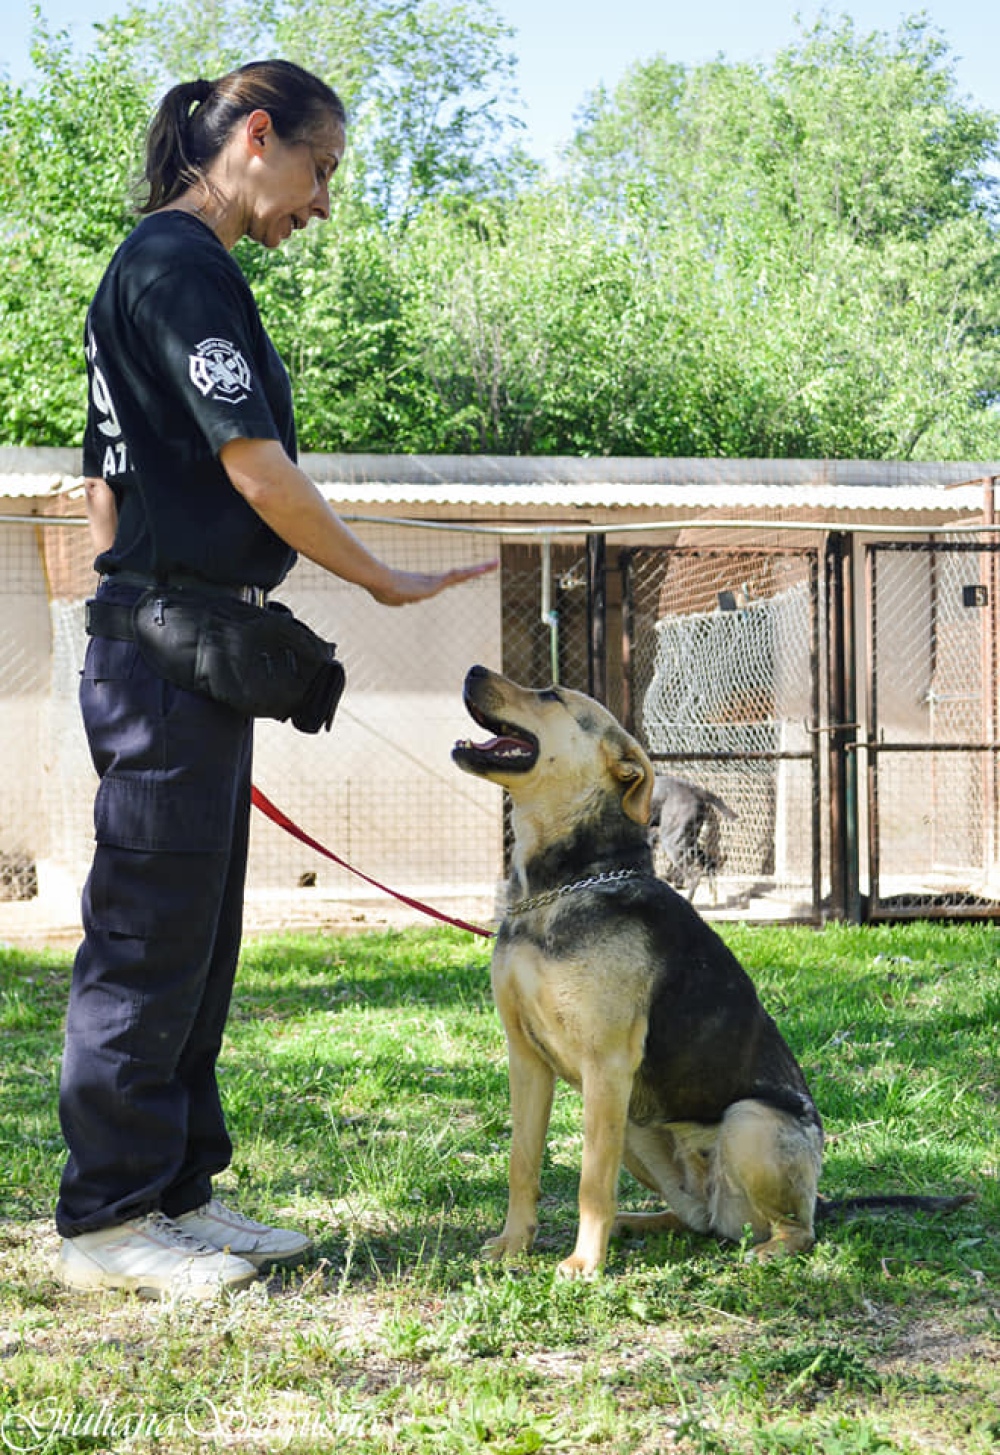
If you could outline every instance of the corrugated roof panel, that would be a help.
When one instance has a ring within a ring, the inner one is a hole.
[[[0,473],[0,498],[4,497],[37,498],[67,493],[71,489],[80,484],[79,479],[71,479],[59,474],[9,473]]]
[[[317,480],[342,483],[447,486],[591,486],[607,484],[643,486],[666,485],[688,486],[713,484],[884,487],[955,484],[1000,474],[1000,465],[977,462],[926,462],[823,460],[756,460],[689,458],[587,458],[565,457],[440,456],[304,455],[301,464]]]
[[[772,485],[622,485],[611,482],[580,484],[426,486],[371,482],[363,484],[324,480],[319,483],[323,494],[332,501],[362,505],[426,507],[430,505],[541,508],[567,507],[682,512],[709,510],[736,513],[746,509],[849,511],[948,511],[979,510],[983,493],[979,484],[949,490],[939,486],[864,487]]]
[[[739,510],[748,508],[872,511],[976,509],[985,477],[1000,477],[1000,463],[616,458],[393,455],[306,455],[300,463],[330,499],[346,505],[531,507],[538,508],[602,508],[653,511]],[[0,447],[0,495],[37,498],[71,491],[80,484],[80,454],[76,450]]]

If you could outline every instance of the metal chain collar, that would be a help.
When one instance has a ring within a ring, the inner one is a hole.
[[[507,918],[519,916],[532,910],[552,903],[567,895],[602,884],[617,883],[638,878],[656,878],[648,871],[630,868],[605,872],[532,896],[506,909]]]

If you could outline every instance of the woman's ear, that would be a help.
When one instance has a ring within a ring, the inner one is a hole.
[[[262,151],[268,136],[273,133],[273,125],[269,113],[262,108],[258,108],[247,115],[244,122],[244,134],[251,149],[255,151]]]

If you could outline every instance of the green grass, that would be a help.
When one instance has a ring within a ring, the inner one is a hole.
[[[275,938],[247,944],[221,1075],[237,1155],[219,1190],[251,1214],[298,1224],[313,1233],[321,1257],[307,1272],[275,1278],[217,1307],[147,1305],[120,1295],[74,1297],[54,1283],[51,1213],[63,1157],[55,1103],[69,954],[0,950],[0,1453],[290,1451],[303,1455],[462,1455],[466,1452],[738,1452],[742,1455],[987,1452],[999,1439],[996,1293],[1000,1272],[996,1126],[1000,932],[984,925],[899,926],[724,930],[803,1063],[830,1134],[822,1189],[828,1196],[876,1191],[977,1192],[978,1200],[947,1219],[893,1214],[825,1225],[810,1257],[762,1268],[742,1262],[740,1249],[675,1234],[613,1245],[604,1278],[581,1285],[555,1281],[554,1266],[573,1243],[580,1148],[579,1100],[565,1088],[557,1096],[544,1172],[542,1224],[536,1252],[511,1269],[480,1262],[479,1247],[503,1222],[509,1128],[504,1041],[488,992],[488,948],[460,933],[445,931]],[[643,1192],[624,1178],[622,1201],[644,1206]]]

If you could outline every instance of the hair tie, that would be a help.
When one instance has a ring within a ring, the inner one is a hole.
[[[201,78],[189,83],[189,89],[193,99],[188,114],[207,101],[214,90],[214,82]]]

